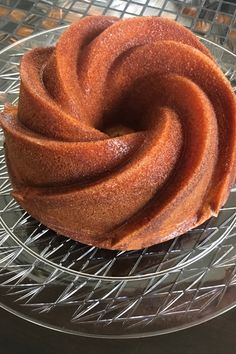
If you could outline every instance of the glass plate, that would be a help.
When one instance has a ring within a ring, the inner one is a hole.
[[[183,236],[162,244],[139,251],[122,252],[105,250],[87,246],[58,235],[40,224],[24,211],[11,196],[11,188],[4,158],[3,136],[1,134],[0,162],[0,306],[26,319],[46,327],[70,333],[98,337],[136,337],[156,335],[186,328],[210,319],[232,307],[236,302],[236,230],[234,226],[236,218],[236,188],[232,189],[229,199],[216,218],[212,218],[202,225]],[[19,63],[23,54],[31,48],[53,46],[66,27],[61,27],[38,34],[18,42],[0,52],[0,110],[8,102],[16,103],[18,99],[19,85]],[[236,86],[236,56],[225,49],[205,39],[201,39],[214,55],[222,69],[235,88]]]

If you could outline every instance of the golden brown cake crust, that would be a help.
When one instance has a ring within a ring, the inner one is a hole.
[[[138,249],[162,242],[182,234],[217,213],[226,200],[235,178],[236,148],[236,101],[232,88],[208,51],[191,32],[175,22],[164,18],[144,17],[122,20],[112,17],[92,16],[83,19],[69,27],[60,38],[55,48],[39,48],[31,50],[23,58],[20,71],[21,81],[19,104],[17,108],[8,106],[0,117],[5,136],[7,161],[15,198],[32,216],[55,231],[79,241],[100,247],[125,250]]]

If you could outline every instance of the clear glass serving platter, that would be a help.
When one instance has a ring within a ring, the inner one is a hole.
[[[103,250],[78,243],[56,234],[37,222],[20,207],[11,196],[11,187],[4,157],[4,140],[1,132],[0,141],[0,306],[23,318],[46,327],[73,334],[100,337],[126,338],[148,336],[166,333],[190,327],[219,315],[236,304],[236,188],[232,189],[229,199],[216,218],[212,218],[199,227],[174,240],[139,251],[121,252]],[[19,89],[19,63],[23,54],[31,48],[53,46],[66,27],[61,27],[49,31],[43,32],[13,44],[0,52],[0,110],[7,101],[17,104]],[[236,87],[236,56],[222,47],[205,39],[200,39],[209,48],[235,89]]]

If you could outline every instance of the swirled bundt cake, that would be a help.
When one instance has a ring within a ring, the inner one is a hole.
[[[209,52],[189,30],[171,20],[154,17],[143,17],[121,20],[113,17],[98,16],[85,18],[71,25],[61,36],[55,48],[40,48],[29,51],[22,59],[20,70],[21,83],[18,107],[7,106],[1,117],[1,124],[4,131],[7,162],[13,188],[13,195],[23,208],[39,221],[59,233],[84,243],[111,249],[129,250],[138,249],[165,241],[182,234],[217,213],[226,200],[235,178],[236,102],[232,88]]]

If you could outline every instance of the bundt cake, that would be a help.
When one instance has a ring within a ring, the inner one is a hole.
[[[236,102],[233,90],[206,47],[202,45],[195,35],[181,25],[171,20],[155,17],[142,17],[123,20],[105,16],[91,16],[72,24],[61,36],[55,48],[36,48],[25,54],[21,62],[20,73],[21,81],[18,107],[7,105],[1,116],[1,123],[5,136],[5,153],[15,198],[24,209],[43,224],[61,234],[84,243],[103,248],[125,250],[139,249],[168,240],[184,233],[202,223],[211,216],[216,216],[220,208],[225,202],[235,178],[236,148]]]

